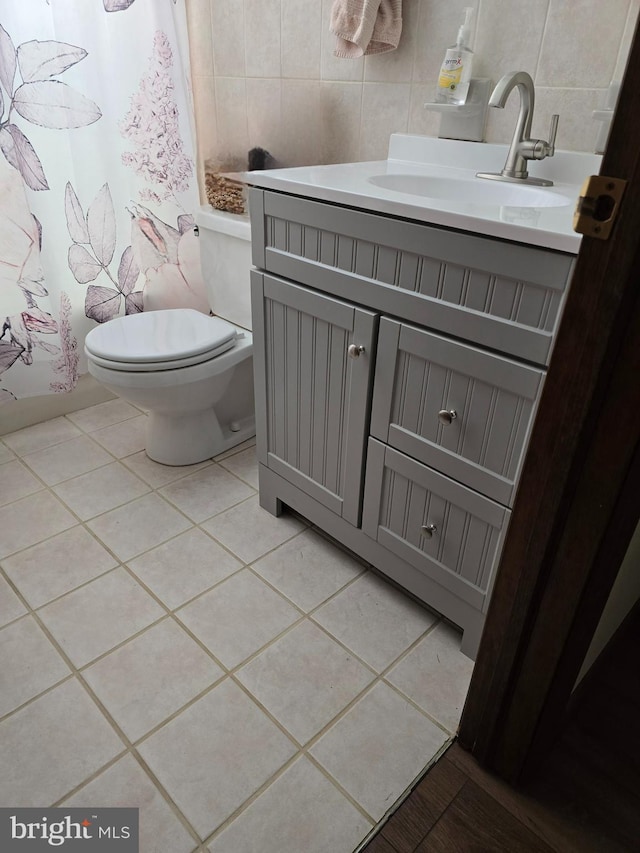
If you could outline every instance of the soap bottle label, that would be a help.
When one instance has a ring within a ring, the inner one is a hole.
[[[470,68],[472,55],[470,51],[449,48],[446,52],[440,71],[437,90],[437,99],[442,102],[446,102],[454,104],[464,104],[468,93],[471,73]]]

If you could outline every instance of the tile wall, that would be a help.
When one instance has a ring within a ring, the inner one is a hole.
[[[422,104],[431,99],[444,48],[454,41],[466,5],[476,7],[473,44],[476,55],[474,74],[498,80],[508,70],[527,70],[534,77],[538,97],[532,133],[546,139],[551,113],[561,114],[557,146],[564,149],[593,151],[598,127],[592,116],[611,80],[621,77],[640,4],[640,0],[451,0],[403,0],[403,34],[397,51],[350,61],[333,57],[334,38],[329,32],[328,23],[332,0],[187,0],[193,80],[200,162],[211,157],[225,168],[245,167],[246,153],[253,146],[265,147],[284,166],[384,158],[391,131],[437,135],[440,117],[425,110]],[[518,96],[512,96],[505,110],[491,110],[487,132],[488,141],[509,142],[518,106]]]

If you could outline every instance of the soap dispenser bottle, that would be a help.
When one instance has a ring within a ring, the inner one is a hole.
[[[440,70],[436,95],[436,102],[457,105],[465,104],[467,98],[472,73],[473,53],[469,46],[471,30],[472,7],[466,7],[465,12],[465,19],[459,28],[456,44],[447,49]]]

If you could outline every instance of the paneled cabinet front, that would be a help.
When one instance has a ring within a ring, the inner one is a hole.
[[[369,403],[378,315],[266,274],[252,271],[252,304],[256,369],[257,450],[259,461],[351,524],[358,525],[360,521],[363,459],[368,431]]]
[[[474,657],[556,328],[573,259],[567,255],[272,192],[253,190],[251,196],[253,251],[252,297],[257,438],[261,505],[277,515],[285,502],[465,631],[461,650]]]

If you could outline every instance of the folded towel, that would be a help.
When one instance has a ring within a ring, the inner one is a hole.
[[[333,55],[342,58],[356,58],[366,54],[374,54],[386,52],[395,49],[398,45],[402,27],[402,0],[335,0],[331,9],[330,30],[338,39]]]

